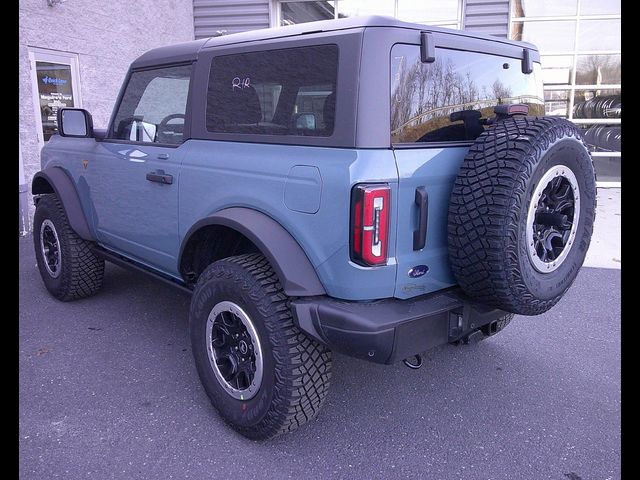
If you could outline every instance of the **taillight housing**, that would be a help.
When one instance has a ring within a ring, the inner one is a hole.
[[[353,187],[351,201],[350,255],[353,262],[365,266],[377,266],[386,264],[388,258],[390,195],[390,188],[388,184],[360,184]]]

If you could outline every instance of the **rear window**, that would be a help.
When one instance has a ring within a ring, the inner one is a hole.
[[[227,55],[214,58],[211,66],[208,90],[206,123],[208,131],[222,133],[311,136],[327,137],[332,135],[334,129],[338,59],[338,47],[334,45],[314,46]]]
[[[521,72],[521,60],[479,53],[437,48],[436,61],[431,63],[422,63],[420,59],[420,47],[412,45],[398,44],[391,49],[391,143],[440,142],[470,141],[478,137],[486,127],[485,120],[494,116],[493,108],[499,104],[523,103],[529,105],[529,115],[544,115],[544,101],[539,63],[534,63],[534,72],[527,75]]]

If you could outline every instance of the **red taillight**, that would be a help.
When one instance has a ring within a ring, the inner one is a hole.
[[[354,262],[366,266],[384,265],[387,261],[387,254],[389,227],[390,195],[390,187],[386,184],[370,184],[366,185],[356,185],[352,192],[351,229],[351,257]]]

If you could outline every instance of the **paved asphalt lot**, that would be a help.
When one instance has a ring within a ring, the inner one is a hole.
[[[620,479],[620,270],[584,268],[569,293],[550,313],[540,317],[518,317],[500,334],[472,347],[442,347],[429,353],[421,370],[413,371],[401,365],[381,366],[335,354],[331,395],[318,419],[293,434],[262,443],[249,441],[227,428],[215,413],[199,383],[191,355],[187,329],[188,295],[142,275],[108,264],[103,289],[96,297],[72,303],[62,303],[50,298],[38,276],[30,236],[20,239],[20,322],[19,326],[20,418],[19,466],[21,479],[99,479],[350,478],[509,479]]]

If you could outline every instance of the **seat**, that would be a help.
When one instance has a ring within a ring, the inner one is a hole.
[[[218,90],[217,94],[209,97],[209,101],[213,103],[210,108],[211,114],[207,116],[207,128],[212,131],[224,131],[244,132],[245,129],[249,133],[256,128],[262,117],[260,102],[258,95],[254,87],[249,85],[243,88],[234,88],[222,90]]]
[[[336,98],[336,93],[332,91],[325,99],[323,107],[323,112],[324,134],[329,137],[333,132],[335,120]]]

